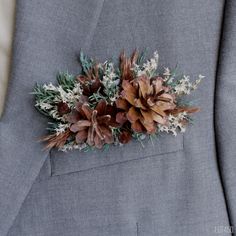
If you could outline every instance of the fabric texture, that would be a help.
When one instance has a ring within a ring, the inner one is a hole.
[[[136,0],[60,0],[48,0],[36,1],[18,0],[17,5],[17,13],[12,74],[5,112],[0,123],[0,235],[15,236],[75,236],[112,236],[148,236],[165,235],[196,236],[229,235],[230,226],[235,227],[236,219],[235,198],[236,194],[235,171],[236,166],[234,145],[236,140],[235,115],[233,111],[235,104],[235,70],[236,4],[234,0],[200,0],[196,1],[182,0],[152,0],[148,1]],[[53,82],[58,71],[80,72],[77,57],[81,48],[89,55],[102,61],[112,57],[116,58],[122,49],[130,52],[137,47],[141,50],[148,48],[149,56],[157,49],[160,55],[160,64],[174,67],[177,61],[180,69],[185,72],[191,72],[190,76],[196,76],[200,73],[206,76],[199,89],[192,95],[201,108],[201,112],[195,115],[195,122],[185,133],[174,138],[168,135],[160,136],[152,144],[145,143],[146,149],[140,149],[140,143],[133,142],[121,149],[115,148],[107,152],[97,151],[91,154],[77,152],[63,153],[53,150],[49,153],[42,151],[43,145],[37,142],[38,137],[44,134],[47,120],[35,111],[33,97],[30,93],[35,83]]]
[[[12,43],[13,33],[15,14],[15,0],[0,0],[0,72],[1,70],[0,77],[0,118],[4,108],[4,103],[5,99],[9,76],[11,56]]]

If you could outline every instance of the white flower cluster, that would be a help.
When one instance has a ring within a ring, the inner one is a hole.
[[[59,123],[57,128],[55,128],[56,135],[58,135],[65,132],[67,128],[68,129],[70,126],[70,124],[69,123],[63,124],[65,123]]]
[[[86,143],[80,144],[78,144],[74,142],[70,142],[66,144],[62,147],[58,149],[60,150],[59,151],[65,152],[73,150],[80,150],[80,151],[84,149],[88,146]]]
[[[46,91],[53,92],[51,91],[55,92],[55,94],[49,103],[49,102],[41,100],[38,100],[35,105],[37,107],[44,111],[48,112],[49,115],[53,118],[59,120],[64,121],[63,117],[59,115],[57,108],[57,106],[55,105],[50,104],[50,103],[54,103],[55,104],[60,102],[64,102],[71,108],[75,107],[74,106],[76,101],[81,97],[82,93],[82,89],[80,84],[76,83],[74,89],[65,91],[61,85],[57,86],[55,86],[51,83],[47,84],[43,84],[43,89]]]
[[[170,81],[171,72],[169,68],[168,67],[164,67],[164,72],[163,73],[164,79],[163,77],[164,81]]]
[[[56,92],[57,91],[57,87],[55,86],[51,83],[47,84],[44,84],[43,87],[45,90],[55,91]]]
[[[57,107],[56,106],[52,106],[54,107],[48,112],[51,117],[57,120],[65,121],[64,120],[64,118],[60,116],[57,110]]]
[[[105,90],[104,91],[109,98],[111,102],[115,102],[119,96],[119,93],[118,86],[120,82],[120,80],[115,72],[114,65],[113,63],[109,62],[106,61],[103,65],[104,73],[102,80],[103,81],[101,81],[105,88]]]
[[[51,104],[41,101],[37,101],[35,105],[37,107],[39,107],[43,110],[48,110],[53,109],[53,106]]]
[[[154,57],[144,63],[142,66],[140,66],[136,64],[134,64],[134,68],[133,69],[136,75],[138,76],[147,75],[149,77],[155,76],[154,75],[158,67],[159,57],[159,55],[157,51],[155,51],[153,56]]]
[[[197,89],[198,85],[205,76],[199,75],[198,79],[193,82],[190,82],[190,77],[185,75],[184,74],[183,78],[178,81],[177,85],[175,85],[173,89],[176,94],[179,95],[187,95],[191,93],[191,91]],[[168,82],[170,82],[169,80]]]
[[[179,113],[177,116],[169,115],[168,118],[168,124],[166,125],[158,125],[159,131],[162,132],[172,133],[175,137],[177,135],[177,131],[180,130],[180,132],[185,132],[186,128],[184,122],[188,120],[188,116],[186,112],[181,112],[183,113]]]
[[[70,106],[73,106],[75,101],[79,99],[82,94],[82,89],[80,84],[78,83],[76,83],[74,88],[72,89],[74,90],[69,90],[65,91],[61,85],[57,86],[55,86],[51,83],[47,84],[44,84],[43,87],[46,91],[53,91],[58,93],[58,95],[55,95],[53,99],[53,102],[60,102],[62,101],[66,103]]]
[[[79,83],[76,83],[76,86],[72,89],[74,90],[69,90],[65,91],[61,86],[58,86],[58,91],[60,94],[60,98],[59,96],[60,101],[64,101],[63,102],[68,104],[69,107],[73,107],[75,103],[80,97],[82,93],[82,89]]]

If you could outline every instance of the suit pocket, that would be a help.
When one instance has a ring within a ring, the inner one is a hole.
[[[183,149],[183,134],[181,133],[176,137],[169,134],[162,134],[151,140],[145,140],[141,143],[138,141],[132,141],[128,144],[121,146],[112,146],[107,150],[95,150],[87,152],[83,152],[76,150],[69,152],[63,152],[53,149],[50,154],[51,172],[51,176],[66,174],[76,172],[83,171],[100,167],[104,167],[110,165],[118,164],[126,162],[145,158],[149,157],[158,158],[160,155],[179,151]]]

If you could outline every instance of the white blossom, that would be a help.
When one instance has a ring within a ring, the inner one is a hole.
[[[44,84],[43,87],[45,90],[57,91],[58,88],[51,83],[47,84]]]
[[[164,67],[164,69],[163,76],[164,76],[163,80],[165,81],[172,82],[170,80],[171,72],[169,68],[168,67]],[[172,79],[173,81],[173,76]]]
[[[57,110],[58,109],[54,109],[50,111],[49,110],[49,115],[53,118],[59,120],[63,120],[63,119],[59,114]]]
[[[134,71],[137,75],[138,76],[146,75],[150,77],[152,77],[156,71],[158,67],[159,57],[159,55],[157,51],[155,51],[153,56],[154,57],[144,63],[142,67],[141,67],[136,64],[134,64],[133,69]]]
[[[75,149],[75,150],[77,149],[81,151],[82,150],[86,148],[87,146],[87,144],[86,143],[80,144],[78,144],[74,142],[70,142],[66,144],[62,147],[58,149],[61,150],[59,151],[65,152]]]
[[[199,75],[198,79],[193,82],[190,82],[190,77],[185,75],[184,75],[182,79],[179,80],[177,84],[174,88],[174,92],[178,95],[182,95],[186,94],[187,95],[191,93],[191,91],[197,89],[198,86],[204,76],[200,75]]]
[[[62,101],[68,105],[69,107],[73,107],[75,103],[75,102],[79,100],[82,94],[82,89],[79,83],[76,83],[75,88],[74,86],[73,90],[69,90],[65,91],[62,86],[58,86],[57,89],[58,93],[59,91],[59,96],[55,96],[55,97],[54,101],[57,102]]]
[[[104,70],[104,74],[101,82],[102,82],[103,86],[104,84],[105,89],[104,91],[109,98],[112,103],[116,101],[119,96],[119,91],[118,86],[120,82],[120,80],[115,72],[114,65],[113,63],[105,61],[103,66]]]
[[[35,105],[36,106],[42,109],[43,110],[49,110],[53,108],[53,106],[51,104],[40,101],[37,101]]]
[[[200,74],[199,73],[199,78],[201,81],[204,77],[205,79],[205,76]]]
[[[57,128],[55,129],[56,135],[58,135],[65,132],[67,128],[68,129],[70,126],[70,124],[66,123],[68,124],[59,123]]]
[[[164,67],[164,71],[163,75],[166,76],[170,76],[171,74],[170,69],[168,67]]]
[[[180,130],[180,132],[185,132],[186,128],[186,127],[183,123],[184,120],[187,120],[187,114],[186,112],[182,112],[175,116],[174,116],[170,114],[168,117],[168,123],[167,125],[163,125],[159,124],[158,127],[159,131],[162,132],[171,133],[175,136],[177,135],[177,131]]]

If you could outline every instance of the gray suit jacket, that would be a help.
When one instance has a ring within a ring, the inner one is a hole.
[[[17,13],[12,72],[5,113],[0,122],[0,236],[119,236],[151,236],[164,235],[197,236],[228,235],[236,226],[236,112],[236,0],[63,0],[18,0],[17,5]],[[195,115],[195,124],[189,127],[186,133],[175,137],[164,135],[154,141],[154,146],[147,142],[145,150],[135,141],[121,148],[112,148],[107,152],[100,151],[89,153],[71,152],[67,154],[53,150],[49,153],[42,151],[42,144],[37,142],[38,137],[44,135],[47,120],[35,111],[33,97],[30,93],[36,82],[54,82],[57,70],[67,70],[72,73],[79,73],[79,68],[76,58],[80,48],[91,56],[102,60],[117,56],[123,48],[130,52],[136,47],[140,49],[148,48],[150,53],[157,49],[161,57],[161,64],[174,67],[177,61],[180,68],[192,75],[204,74],[206,77],[199,90],[194,93],[193,97],[201,107],[201,112]]]

